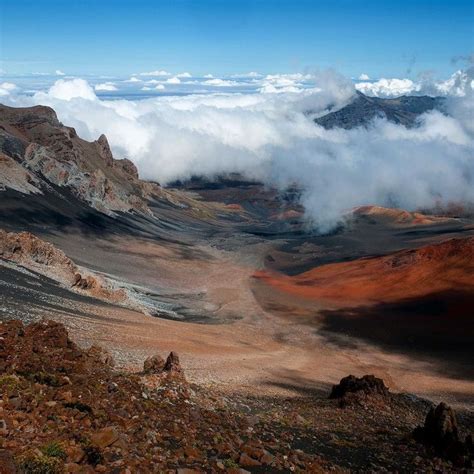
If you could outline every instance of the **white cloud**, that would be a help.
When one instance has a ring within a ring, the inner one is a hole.
[[[118,89],[113,82],[106,82],[104,83],[96,84],[94,88],[97,91],[117,91]]]
[[[245,73],[241,74],[235,74],[230,77],[234,78],[258,78],[263,76],[260,73],[252,71],[252,72]]]
[[[207,176],[230,172],[239,172],[250,178],[255,178],[282,189],[297,182],[302,190],[301,201],[306,210],[306,217],[320,230],[328,230],[341,221],[348,209],[365,204],[402,207],[411,210],[451,202],[474,203],[474,162],[472,155],[474,140],[474,127],[472,123],[472,94],[448,99],[452,117],[434,111],[420,116],[420,126],[412,129],[390,123],[381,118],[375,120],[369,130],[364,128],[327,130],[314,124],[307,112],[323,113],[330,106],[340,107],[350,100],[355,91],[351,82],[331,73],[312,77],[314,87],[294,93],[264,94],[219,93],[206,95],[162,96],[137,101],[123,100],[106,101],[98,99],[87,82],[59,81],[46,93],[23,98],[25,105],[40,103],[54,107],[63,123],[74,126],[80,135],[91,140],[105,132],[117,157],[128,156],[135,162],[142,176],[165,183],[178,178],[187,178],[197,171]],[[294,81],[306,81],[306,78],[294,77]]]
[[[202,77],[209,79],[211,79],[215,77],[211,74],[207,74]]]
[[[172,74],[164,70],[154,70],[156,71],[144,72],[143,72],[138,75],[143,76],[156,76],[160,77],[160,76],[164,77],[169,76]]]
[[[367,95],[382,96],[399,96],[421,91],[421,85],[415,83],[409,79],[400,79],[396,78],[390,79],[382,78],[374,82],[364,82],[356,84],[356,89]]]
[[[181,82],[181,81],[177,76],[170,78],[166,80],[166,83],[169,84],[174,84],[172,85],[180,84]]]
[[[78,78],[70,80],[60,79],[55,82],[46,93],[44,92],[39,92],[34,95],[35,99],[43,100],[44,99],[58,99],[62,101],[68,101],[79,98],[89,101],[93,101],[97,99],[94,91],[87,81]]]
[[[423,94],[434,96],[440,95],[443,96],[449,96],[462,97],[474,90],[473,74],[472,71],[463,71],[459,70],[452,74],[447,80],[441,81],[430,79],[422,79],[415,81],[406,78],[402,79],[396,78],[382,78],[376,81],[370,82],[366,81],[355,84],[356,89],[367,95],[382,97],[395,97],[403,95],[414,94],[418,95]]]
[[[474,89],[474,81],[472,75],[465,71],[458,70],[448,79],[446,81],[442,81],[435,83],[435,87],[438,93],[442,95],[450,95],[459,97],[463,97],[467,94],[471,94]]]
[[[182,78],[190,78],[193,76],[188,72],[182,72],[184,73],[177,74],[177,76],[175,77]]]
[[[370,80],[370,78],[367,74],[363,73],[359,76],[359,78],[358,79],[362,81],[366,81]]]
[[[58,70],[55,71],[55,74],[59,76],[64,76],[65,74],[64,72],[58,69]]]
[[[165,90],[165,86],[162,84],[158,84],[157,86],[156,84],[155,90]]]
[[[213,78],[215,79],[210,79],[203,82],[203,84],[212,86],[221,87],[229,87],[238,86],[239,84],[238,82],[229,80],[226,80],[218,78]]]
[[[2,82],[4,83],[0,83],[0,97],[3,97],[9,95],[19,87],[15,84],[10,82]]]
[[[135,83],[142,82],[142,80],[134,76],[131,77],[127,80],[126,80],[122,82]]]

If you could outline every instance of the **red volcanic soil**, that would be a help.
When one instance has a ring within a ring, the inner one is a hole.
[[[418,249],[400,251],[383,257],[364,258],[346,262],[324,265],[295,276],[288,276],[261,271],[256,273],[255,277],[282,291],[307,298],[321,300],[341,304],[389,302],[412,297],[417,297],[443,291],[458,290],[474,291],[474,236],[463,239],[451,239],[438,244],[426,246]]]

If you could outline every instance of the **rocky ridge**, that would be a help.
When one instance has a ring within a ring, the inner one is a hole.
[[[429,111],[434,110],[444,111],[444,99],[440,97],[418,96],[404,96],[389,99],[367,96],[357,90],[354,98],[350,103],[338,110],[330,112],[313,120],[315,123],[322,126],[327,129],[338,128],[350,129],[362,126],[368,126],[375,118],[385,118],[392,123],[403,125],[409,128],[416,126],[418,117],[422,114]]]
[[[10,233],[0,229],[0,259],[13,262],[50,278],[73,291],[84,293],[90,296],[110,302],[136,307],[138,305],[132,301],[125,289],[116,289],[103,278],[81,269],[62,251],[50,243],[39,238],[28,232]]]

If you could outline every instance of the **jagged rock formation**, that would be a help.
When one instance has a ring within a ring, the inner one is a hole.
[[[373,97],[369,97],[357,91],[353,101],[339,110],[331,112],[314,120],[317,124],[322,126],[327,129],[336,128],[350,129],[361,126],[367,126],[374,118],[383,117],[391,122],[409,127],[415,127],[418,116],[433,109],[443,110],[444,106],[444,99],[439,97],[419,96],[403,96],[398,98],[388,99]]]
[[[75,130],[60,123],[54,111],[50,107],[39,106],[24,108],[12,108],[0,104],[0,165],[2,169],[0,176],[0,186],[15,189],[24,193],[39,193],[48,189],[48,185],[65,186],[71,189],[76,196],[98,210],[109,214],[115,211],[136,211],[148,214],[147,200],[152,193],[159,193],[159,186],[139,181],[136,167],[128,159],[114,160],[107,138],[102,134],[96,142],[88,142],[78,137]]]
[[[459,432],[457,420],[454,410],[446,404],[442,402],[438,406],[431,408],[426,417],[424,425],[416,428],[414,432],[414,438],[433,448],[436,454],[452,461],[456,466],[463,467],[471,467],[474,460],[474,450],[472,440],[472,435],[468,435],[464,441],[462,441]]]

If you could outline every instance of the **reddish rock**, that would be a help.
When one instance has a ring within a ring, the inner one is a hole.
[[[258,460],[254,459],[245,453],[241,453],[239,460],[239,464],[245,467],[258,466],[262,465],[261,464]]]
[[[147,358],[144,362],[143,368],[143,372],[146,374],[158,374],[162,372],[164,370],[165,366],[165,362],[161,356],[157,355],[153,355],[153,356]]]
[[[171,352],[168,356],[166,360],[165,365],[163,370],[170,373],[182,373],[182,369],[180,363],[178,354],[175,352]]]
[[[91,440],[92,444],[100,448],[104,448],[109,446],[116,442],[119,438],[119,435],[117,431],[114,427],[106,427],[91,436]]]
[[[105,349],[99,346],[93,345],[88,349],[87,354],[91,357],[97,361],[106,365],[110,367],[115,367],[115,362],[111,354]]]
[[[100,156],[108,166],[113,166],[114,159],[107,139],[105,135],[103,133],[96,142],[95,142]]]

